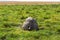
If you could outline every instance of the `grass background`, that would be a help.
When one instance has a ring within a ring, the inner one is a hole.
[[[0,40],[60,40],[60,4],[50,4],[52,5],[48,4],[50,5],[0,5]],[[37,22],[40,30],[38,31],[33,31],[35,30],[31,31],[25,31],[21,29],[21,27],[26,18],[30,16],[33,17],[35,19],[36,19]]]

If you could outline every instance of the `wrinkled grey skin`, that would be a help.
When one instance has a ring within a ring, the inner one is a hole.
[[[36,21],[36,19],[35,21],[32,17],[28,17],[24,23],[23,24],[22,28],[25,30],[38,30],[39,28],[38,29],[38,25]]]

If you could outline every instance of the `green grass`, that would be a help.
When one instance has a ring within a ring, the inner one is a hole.
[[[55,4],[51,5],[0,5],[0,40],[5,40],[3,39],[10,40],[60,40],[60,4],[55,5]],[[34,20],[35,18],[37,22],[39,27],[39,31],[33,31],[35,30],[31,31],[26,31],[21,29],[23,23],[27,17],[31,17],[30,16],[34,18]]]

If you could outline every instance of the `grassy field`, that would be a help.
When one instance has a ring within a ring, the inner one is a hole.
[[[57,5],[53,4],[54,5],[50,4],[52,5],[48,4],[50,5],[0,5],[0,40],[60,40],[60,4],[55,4]],[[37,22],[39,27],[39,31],[33,31],[35,30],[31,31],[26,31],[21,29],[21,27],[26,18],[29,17],[30,16],[37,20]]]
[[[49,4],[60,4],[60,2],[32,2],[34,1],[30,2],[26,2],[14,1],[0,1],[0,5],[38,5]]]

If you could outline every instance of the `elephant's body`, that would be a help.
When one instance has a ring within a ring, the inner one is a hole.
[[[36,19],[35,21],[32,17],[28,17],[24,23],[22,27],[24,30],[38,30],[38,25],[36,21]]]

